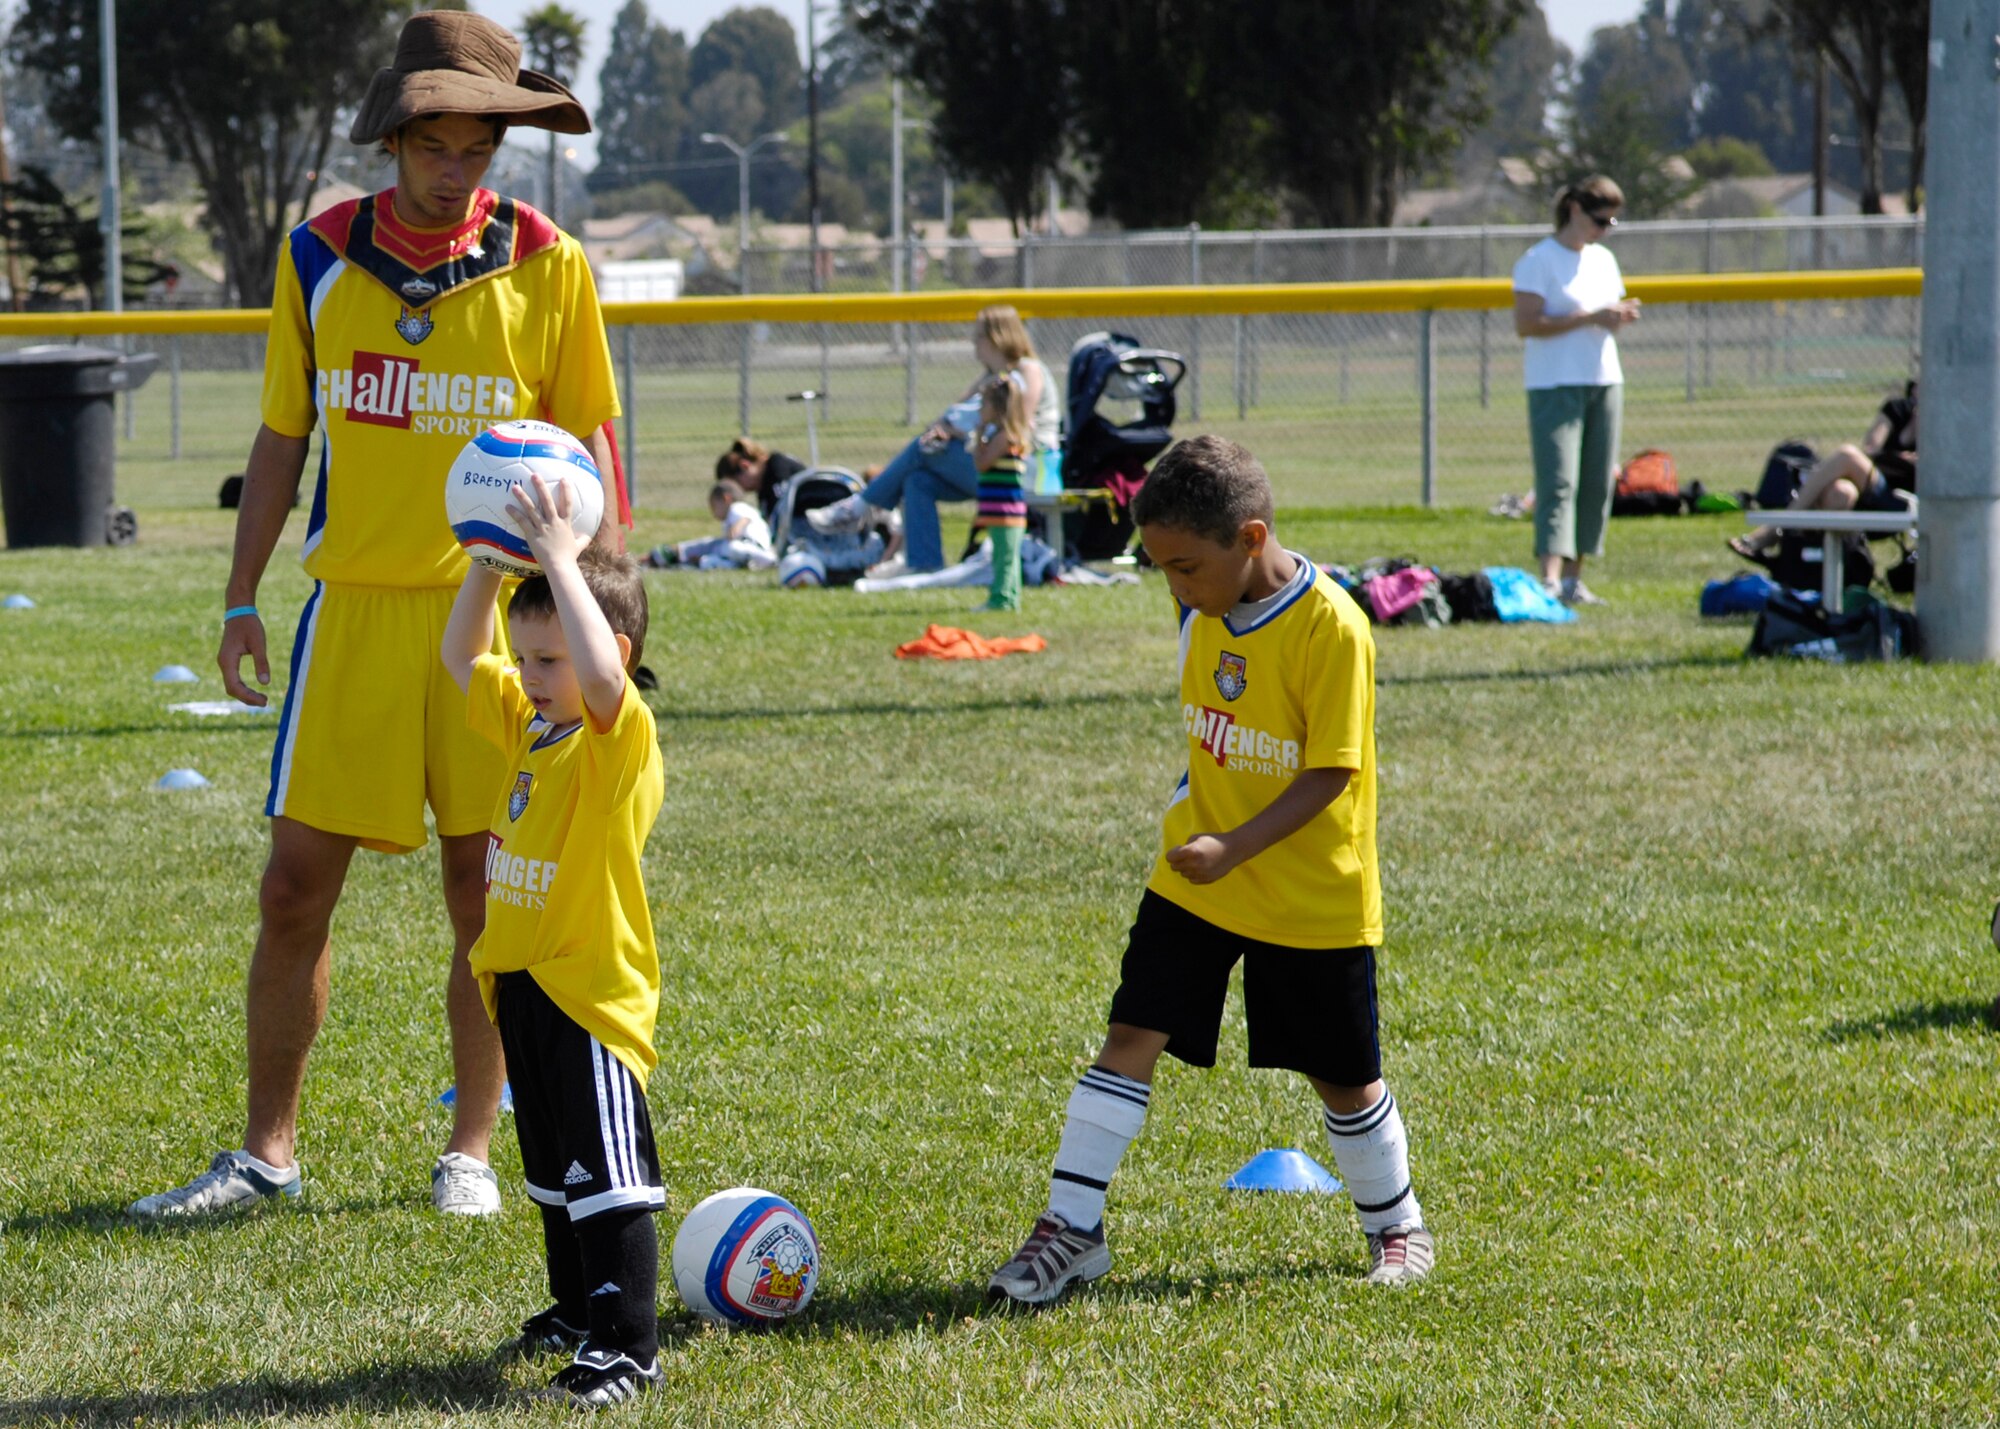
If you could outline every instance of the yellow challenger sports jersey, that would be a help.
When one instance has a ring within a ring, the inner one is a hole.
[[[1380,945],[1383,920],[1376,842],[1374,647],[1366,617],[1348,596],[1310,561],[1294,555],[1299,568],[1290,582],[1243,625],[1181,609],[1181,713],[1190,763],[1164,817],[1162,853],[1148,882],[1149,889],[1219,927],[1260,941],[1306,949]],[[1192,884],[1168,865],[1163,854],[1200,833],[1226,833],[1262,811],[1306,767],[1354,770],[1345,791],[1307,825],[1209,885]]]
[[[469,956],[490,1017],[496,1010],[495,974],[526,969],[556,1005],[645,1082],[657,1059],[653,1044],[660,985],[657,951],[640,868],[641,851],[664,798],[663,766],[654,718],[630,680],[612,729],[599,734],[587,718],[576,726],[553,728],[534,711],[514,671],[496,654],[476,661],[466,705],[468,726],[508,752],[510,761],[488,834],[486,928]]]
[[[608,346],[593,281],[579,245],[527,205],[480,190],[469,223],[448,231],[414,230],[396,221],[388,192],[340,204],[292,231],[280,255],[266,356],[261,420],[281,436],[306,437],[318,426],[325,433],[302,558],[310,576],[333,583],[406,588],[456,586],[466,563],[444,515],[446,469],[464,444],[493,422],[540,417],[586,439],[619,413]]]

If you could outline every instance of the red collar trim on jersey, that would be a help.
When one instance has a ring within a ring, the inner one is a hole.
[[[345,260],[377,279],[406,306],[419,311],[452,291],[503,272],[558,243],[561,234],[548,219],[524,203],[480,189],[467,222],[449,230],[415,230],[395,217],[391,190],[334,205],[307,226]]]

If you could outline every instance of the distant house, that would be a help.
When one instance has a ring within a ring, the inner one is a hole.
[[[699,230],[693,220],[672,217],[660,212],[644,211],[583,220],[577,235],[593,268],[601,270],[604,265],[672,258],[680,260],[688,276],[697,276],[716,264],[713,222],[702,217]]]
[[[1676,208],[1679,215],[1706,218],[1769,216],[1807,218],[1813,216],[1813,179],[1807,172],[1721,179],[1709,183]],[[1829,181],[1824,190],[1824,214],[1828,217],[1852,217],[1860,214],[1859,196],[1841,183]],[[1885,215],[1905,215],[1909,211],[1904,194],[1883,194],[1882,204]]]

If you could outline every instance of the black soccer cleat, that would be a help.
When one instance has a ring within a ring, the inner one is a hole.
[[[537,1398],[564,1403],[580,1411],[591,1411],[634,1400],[657,1386],[664,1379],[656,1357],[650,1365],[642,1366],[628,1355],[612,1350],[586,1345],[578,1351],[574,1361],[556,1373],[550,1384]]]
[[[587,1343],[587,1330],[564,1319],[561,1305],[552,1305],[522,1322],[519,1337],[514,1346],[515,1353],[522,1358],[532,1358],[552,1354],[573,1354]]]

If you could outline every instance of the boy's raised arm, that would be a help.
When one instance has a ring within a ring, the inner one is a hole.
[[[502,578],[500,572],[474,562],[469,568],[453,605],[441,644],[441,656],[448,672],[462,691],[468,691],[475,660],[492,649],[494,633],[494,608]]]
[[[586,711],[595,731],[609,731],[623,702],[626,677],[623,649],[579,572],[577,558],[591,542],[577,537],[570,523],[570,492],[565,484],[552,493],[543,478],[535,474],[531,494],[516,484],[509,510],[537,558],[552,595]]]

